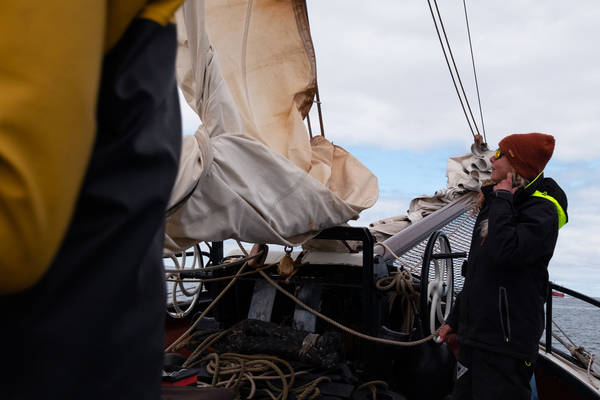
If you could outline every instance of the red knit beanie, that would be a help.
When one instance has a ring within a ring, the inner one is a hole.
[[[511,164],[517,172],[524,178],[529,180],[533,179],[543,171],[547,163],[552,156],[555,144],[555,140],[553,136],[541,133],[528,133],[526,134],[513,134],[504,138],[499,142],[499,146],[505,156],[507,156]]]

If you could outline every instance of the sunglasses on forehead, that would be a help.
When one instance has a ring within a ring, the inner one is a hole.
[[[500,148],[499,148],[495,151],[494,158],[496,160],[497,160],[501,158],[504,154]]]

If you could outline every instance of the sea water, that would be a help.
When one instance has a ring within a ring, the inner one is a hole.
[[[553,325],[552,332],[556,334],[566,343],[571,344],[570,340],[577,346],[582,346],[588,351],[595,354],[597,358],[600,358],[600,308],[573,297],[566,295],[563,297],[552,297],[552,308],[553,320],[559,326]],[[552,341],[552,346],[557,349],[568,352],[554,337]],[[545,331],[541,341],[545,341]],[[564,333],[557,328],[560,327]]]

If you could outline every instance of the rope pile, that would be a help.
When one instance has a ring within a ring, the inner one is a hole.
[[[255,356],[229,353],[220,354],[210,353],[197,363],[205,363],[207,372],[212,375],[211,386],[216,387],[234,388],[238,398],[241,391],[248,392],[246,399],[251,399],[257,391],[257,381],[266,381],[268,388],[261,389],[274,400],[286,399],[291,389],[298,392],[298,388],[293,388],[296,374],[288,362],[277,357],[262,355]],[[279,380],[281,388],[271,384],[269,380]],[[273,395],[272,391],[279,391],[277,396]]]
[[[419,294],[414,288],[413,277],[409,270],[403,269],[393,273],[389,276],[380,278],[376,283],[377,289],[388,293],[388,300],[389,306],[388,313],[391,313],[396,299],[400,297],[400,306],[401,314],[404,318],[400,330],[403,332],[408,332],[414,324],[414,319],[418,312],[417,305],[419,301]]]
[[[382,381],[371,381],[363,384],[357,388],[357,391],[363,390],[363,389],[367,388],[371,391],[372,399],[372,400],[376,400],[377,398],[377,387],[381,385],[384,389],[388,389],[388,386],[386,382]]]
[[[216,342],[229,334],[231,329],[210,333],[195,331],[202,320],[241,276],[257,273],[280,292],[304,309],[339,329],[362,339],[374,342],[404,347],[421,345],[437,336],[437,331],[430,335],[421,339],[409,342],[405,342],[371,336],[357,331],[342,324],[310,307],[285,290],[264,271],[275,266],[279,263],[269,264],[254,263],[252,271],[246,271],[250,260],[260,259],[263,255],[262,251],[257,254],[250,255],[241,246],[244,257],[235,262],[240,266],[235,275],[228,277],[196,280],[202,282],[226,279],[230,279],[227,285],[204,310],[187,331],[166,348],[166,352],[176,351],[185,348],[195,347],[182,366],[188,368],[203,366],[210,375],[210,386],[230,388],[234,389],[239,399],[241,392],[249,400],[259,392],[266,394],[273,400],[287,399],[292,393],[300,400],[311,400],[320,395],[319,384],[331,379],[323,375],[308,382],[294,386],[296,376],[308,371],[294,371],[288,362],[272,355],[245,355],[234,353],[217,354],[211,346]],[[416,295],[412,286],[410,271],[404,270],[394,274],[387,280],[381,280],[376,284],[383,290],[394,289],[412,296]],[[369,389],[375,398],[377,388],[384,384],[380,382],[370,382],[356,390]],[[166,272],[172,274],[170,278],[176,281],[184,279],[176,275],[179,270]],[[226,264],[206,268],[215,268],[232,267]],[[194,342],[201,342],[194,346]],[[411,307],[415,309],[414,303]]]

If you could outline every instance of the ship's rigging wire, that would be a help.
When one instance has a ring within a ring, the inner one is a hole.
[[[482,131],[481,133],[479,129],[467,96],[457,67],[439,8],[436,0],[434,0],[434,4],[439,21],[439,26],[437,21],[431,4],[431,0],[427,0],[433,21],[442,50],[445,59],[462,109],[473,137],[483,133],[484,140],[487,144],[487,140],[482,109],[478,81],[475,64],[468,15],[466,7],[466,0],[463,0],[463,6],[469,42],[470,53],[478,102]],[[320,135],[325,137],[324,131],[323,120],[318,84],[315,85],[315,99],[313,102],[317,104],[317,108],[319,120]],[[312,128],[309,113],[306,116],[309,133],[311,140],[313,137]],[[305,1],[304,5],[307,22],[309,21],[307,6]],[[442,40],[439,27],[443,30],[444,41]],[[452,67],[448,58],[448,53],[452,62]],[[445,40],[446,48],[444,45]]]
[[[476,90],[478,102],[480,117],[482,130],[484,138],[484,142],[487,143],[486,133],[485,128],[483,116],[481,103],[480,94],[478,83],[478,79],[477,77],[473,50],[471,38],[470,28],[466,5],[466,0],[463,0],[463,6],[465,17],[467,31],[468,35],[470,51],[473,71]]]
[[[433,0],[439,20],[439,26],[431,4],[431,0],[427,0],[431,15],[442,50],[449,71],[460,103],[472,135],[474,138],[480,132],[474,117],[459,74],[453,55],[440,12],[437,4],[437,0]],[[447,51],[440,33],[440,26],[448,49]],[[454,69],[452,67],[448,58],[449,53]],[[461,89],[460,91],[456,80],[458,79]],[[469,112],[468,114],[464,104],[466,103]]]

